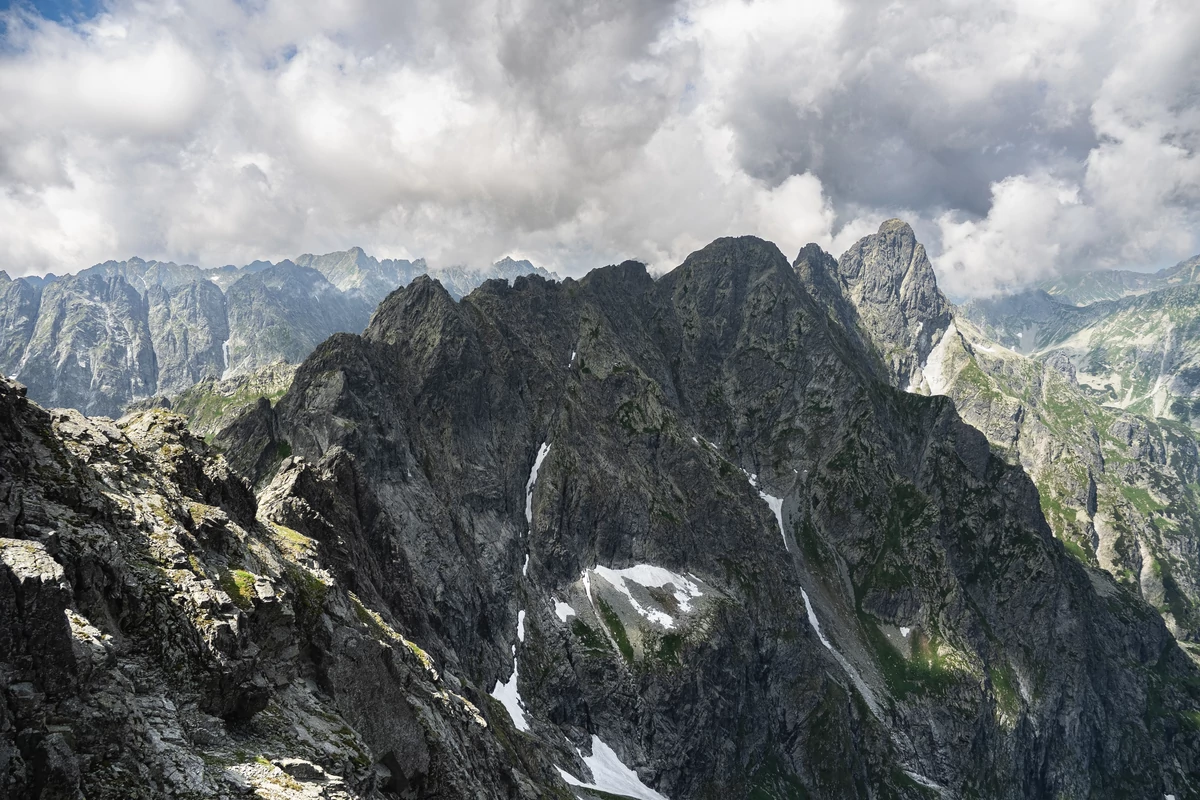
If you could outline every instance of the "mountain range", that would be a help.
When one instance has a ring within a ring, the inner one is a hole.
[[[0,786],[13,797],[530,798],[1183,798],[1200,796],[1200,654],[1197,650],[1197,440],[1188,424],[1114,406],[1081,381],[1073,353],[1025,347],[1001,300],[957,309],[940,292],[926,253],[907,224],[892,219],[837,258],[810,244],[791,262],[771,243],[751,237],[718,239],[657,280],[635,261],[558,282],[534,275],[484,283],[461,298],[427,275],[385,295],[361,333],[334,332],[290,368],[256,379],[199,382],[178,397],[198,423],[162,407],[142,407],[116,421],[40,407],[16,381],[0,380],[0,677]],[[334,259],[326,279],[347,305],[365,284],[356,257]],[[228,304],[237,285],[272,286],[267,266],[221,289]],[[1041,292],[1024,312],[1072,306]]]
[[[317,256],[309,254],[274,264],[260,261],[244,266],[213,269],[138,259],[104,262],[72,276],[12,279],[0,271],[0,372],[24,383],[34,399],[48,405],[74,408],[89,414],[117,417],[133,402],[157,395],[172,397],[203,380],[232,377],[256,371],[280,361],[296,365],[333,332],[360,332],[368,323],[372,311],[389,292],[430,271],[423,260],[376,260],[357,247],[347,251]],[[454,267],[433,272],[456,297],[491,278],[511,279],[526,274],[553,275],[528,263],[507,258],[480,272]]]

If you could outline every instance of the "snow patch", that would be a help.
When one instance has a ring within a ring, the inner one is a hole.
[[[911,634],[911,628],[902,626],[899,629],[902,636],[906,638]]]
[[[229,378],[230,370],[230,348],[229,341],[225,340],[222,344],[223,362],[223,372],[221,376],[221,380],[226,380]]]
[[[949,385],[944,371],[947,346],[957,333],[956,325],[952,322],[946,330],[936,346],[931,351],[922,370],[931,395],[944,395]]]
[[[805,606],[808,622],[815,632],[823,645],[832,652],[833,648],[830,642],[821,631],[820,624],[806,591],[802,587],[801,591]]]
[[[624,765],[614,751],[597,736],[592,735],[592,755],[583,758],[585,765],[591,770],[593,783],[585,783],[561,768],[557,768],[562,779],[570,785],[621,795],[642,800],[669,800],[665,796],[647,786],[641,781],[636,772]]]
[[[573,349],[570,359],[568,363],[568,368],[573,365],[577,353]]]
[[[525,638],[524,622],[526,614],[525,610],[520,610],[518,613],[518,625],[517,632],[519,641],[524,642]]]
[[[914,781],[924,787],[940,792],[944,790],[943,786],[920,774],[910,770],[904,770],[905,774]]]
[[[775,516],[785,545],[785,550],[790,550],[787,539],[782,510],[783,499],[769,494],[759,487],[757,475],[746,472],[746,474],[752,487],[756,489],[761,499],[765,501]]]
[[[644,564],[620,570],[597,566],[593,570],[619,591],[624,594],[636,612],[650,621],[669,629],[674,627],[674,619],[664,612],[654,609],[647,609],[634,598],[628,584],[629,582],[648,588],[657,588],[671,585],[674,590],[674,596],[682,612],[688,612],[692,609],[691,600],[702,596],[702,592],[695,582],[687,578],[660,567]]]
[[[570,616],[578,616],[574,610],[569,604],[555,600],[555,613],[561,621],[565,623]]]
[[[531,527],[532,521],[532,501],[534,488],[536,484],[539,470],[543,462],[551,447],[550,443],[547,442],[542,444],[536,458],[531,470],[526,489],[526,506],[525,511],[527,522]]]
[[[525,556],[523,565],[522,572],[523,577],[527,575],[530,557],[528,553]]]
[[[518,690],[518,666],[516,654],[516,645],[512,649],[514,663],[512,675],[506,683],[501,683],[498,679],[490,695],[504,706],[513,722],[514,726],[520,731],[529,731],[530,727],[524,709],[524,704]]]
[[[785,546],[785,550],[790,550],[787,540],[784,524],[782,510],[783,499],[773,496],[759,489],[758,492],[760,497],[767,503],[777,520],[779,527]]]

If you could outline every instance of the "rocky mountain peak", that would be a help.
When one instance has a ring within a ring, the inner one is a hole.
[[[906,222],[897,218],[892,218],[881,223],[877,233],[882,234],[892,233],[915,240],[915,235],[910,225]]]
[[[836,258],[825,251],[815,243],[808,243],[799,252],[793,266],[805,282],[814,285],[821,285],[831,280],[837,280],[837,274],[838,267]]]
[[[875,343],[888,366],[893,380],[900,387],[920,387],[923,381],[921,367],[952,322],[951,306],[937,286],[936,277],[924,247],[918,242],[910,225],[898,219],[884,221],[876,234],[863,237],[838,260],[838,270],[847,297],[857,309],[865,329]]]
[[[671,274],[712,285],[728,284],[741,285],[771,272],[786,272],[789,267],[786,258],[776,245],[754,236],[722,237],[688,256],[680,267],[676,268]]]
[[[409,284],[394,291],[386,297],[376,310],[365,334],[366,338],[394,342],[401,331],[408,331],[414,319],[457,313],[454,299],[440,281],[425,274],[418,276]]]

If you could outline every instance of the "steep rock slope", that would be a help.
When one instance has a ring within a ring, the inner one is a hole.
[[[182,418],[156,410],[113,422],[86,419],[74,411],[45,411],[25,399],[23,387],[0,378],[0,725],[0,797],[145,800],[257,797],[279,800],[420,797],[570,798],[565,785],[537,753],[520,760],[504,748],[465,693],[482,701],[483,693],[441,668],[413,641],[398,634],[387,610],[375,611],[325,568],[318,543],[291,529],[256,518],[256,502],[245,483],[188,431]]]
[[[217,286],[208,280],[187,283],[171,288],[161,284],[152,284],[146,292],[149,309],[149,326],[158,368],[157,392],[168,395],[177,394],[203,379],[224,372],[227,355],[225,348],[229,335],[225,296]]]
[[[6,272],[0,271],[0,375],[9,376],[18,369],[23,354],[35,327],[42,289],[24,280],[11,280]]]
[[[1181,426],[1098,405],[1087,388],[1078,384],[1074,364],[1064,355],[1026,358],[1021,352],[1037,352],[1045,333],[1097,315],[1096,307],[1081,309],[1065,306],[1042,292],[1031,293],[972,304],[949,325],[939,312],[917,322],[941,334],[921,367],[924,381],[918,392],[950,396],[965,421],[984,433],[999,455],[1026,470],[1038,486],[1042,510],[1055,533],[1078,557],[1111,573],[1116,579],[1136,590],[1161,613],[1174,633],[1200,654],[1194,643],[1200,640],[1200,495],[1195,491],[1200,470],[1200,446],[1192,432]],[[853,299],[843,283],[832,281],[821,285],[826,302],[836,308],[840,292]],[[882,352],[898,346],[876,325],[875,346]],[[815,256],[802,253],[795,267],[803,275]],[[880,251],[874,236],[857,245],[861,249]],[[899,264],[878,267],[890,275],[903,267]],[[863,314],[879,314],[878,306],[860,306]],[[899,387],[904,375],[892,374],[892,382]],[[935,281],[930,268],[925,281]],[[970,321],[983,319],[983,328]]]
[[[90,271],[56,280],[44,288],[34,329],[14,373],[46,404],[76,408],[91,414],[116,415],[127,399],[154,394],[157,386],[157,366],[150,332],[147,301],[122,278]]]
[[[317,541],[338,579],[397,618],[399,629],[475,685],[494,687],[484,714],[511,746],[545,752],[575,782],[600,781],[599,765],[615,760],[655,797],[854,796],[1098,797],[1195,792],[1197,672],[1152,610],[1133,594],[1067,554],[1043,521],[1035,488],[1022,471],[991,455],[983,436],[960,421],[951,402],[893,390],[772,244],[748,238],[716,241],[656,283],[635,262],[595,271],[579,282],[488,282],[457,305],[438,284],[423,278],[386,299],[363,336],[335,335],[304,361],[289,392],[273,407],[263,404],[217,438],[234,460],[264,484],[263,513]]]
[[[373,306],[359,296],[342,294],[317,270],[298,266],[286,261],[240,279],[229,288],[227,296],[229,335],[224,375],[233,375],[258,369],[280,360],[296,363],[300,361],[320,343],[335,332],[363,330],[369,320]]]

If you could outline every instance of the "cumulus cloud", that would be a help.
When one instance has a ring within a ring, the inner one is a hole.
[[[1200,192],[1198,134],[1200,7],[1185,0],[1111,0],[887,3],[874,0],[626,0],[606,4],[589,0],[176,0],[159,3],[107,0],[88,19],[47,20],[26,4],[3,13],[0,71],[0,267],[14,273],[75,270],[102,259],[135,254],[215,265],[361,245],[381,256],[427,256],[432,262],[482,264],[511,252],[570,275],[631,256],[664,270],[716,236],[751,232],[776,241],[789,256],[810,240],[838,253],[889,215],[907,217],[923,236],[946,288],[961,295],[995,292],[1066,270],[1099,266],[1154,267],[1195,252]]]

